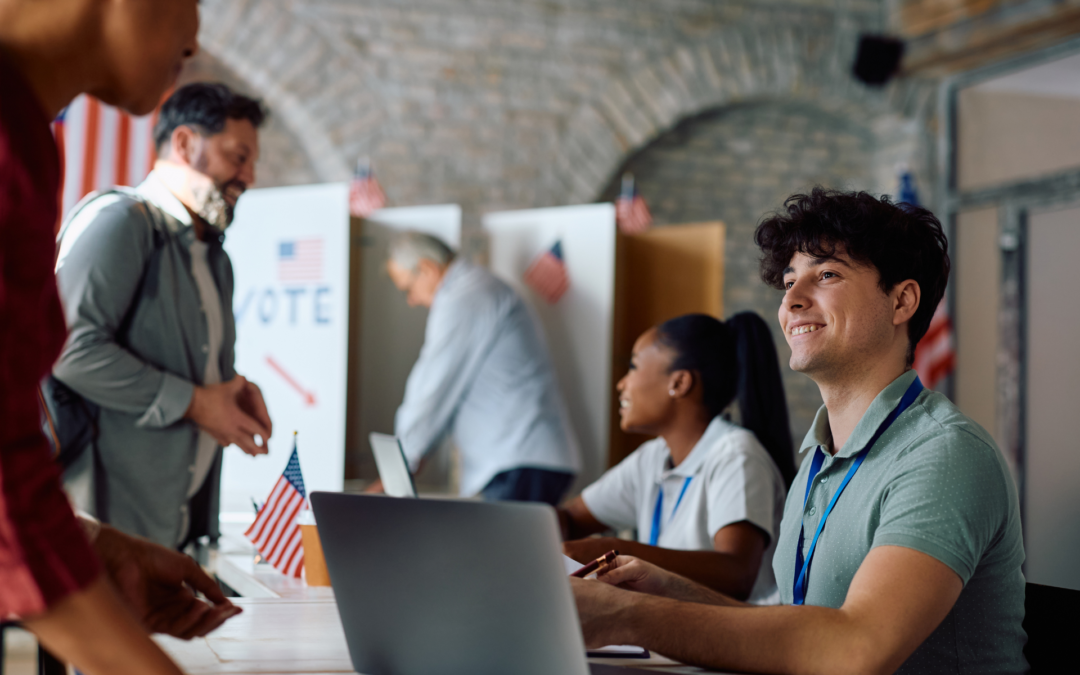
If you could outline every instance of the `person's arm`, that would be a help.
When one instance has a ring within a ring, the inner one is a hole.
[[[722,527],[714,537],[714,551],[691,551],[662,548],[638,542],[606,537],[595,537],[564,543],[564,553],[575,560],[592,560],[611,550],[643,560],[738,600],[747,600],[753,588],[767,544],[767,537],[759,528],[745,521]]]
[[[226,446],[234,442],[249,454],[265,454],[265,441],[270,435],[269,418],[256,387],[239,377],[221,384],[202,387],[147,362],[118,343],[115,338],[138,292],[155,245],[141,205],[119,197],[105,197],[86,206],[64,230],[56,276],[69,330],[68,340],[52,371],[55,377],[88,400],[100,406],[139,416],[136,425],[149,428],[163,428],[187,417]],[[253,439],[256,434],[265,440],[261,447]]]
[[[88,675],[180,675],[181,671],[150,638],[118,598],[106,579],[99,579],[87,588],[65,597],[40,615],[22,618],[22,623],[56,657],[75,666],[79,671]]]
[[[588,508],[582,497],[578,495],[557,510],[562,538],[568,543],[564,548],[564,553],[570,557],[578,560],[567,548],[573,540],[578,540],[609,529],[606,525],[598,520]],[[601,555],[611,548],[609,548],[594,557]]]
[[[102,560],[106,571],[121,596],[147,630],[185,639],[207,635],[242,610],[227,599],[216,582],[206,574],[191,557],[140,538],[125,534],[107,525],[98,524],[96,534],[90,537],[96,551]],[[81,516],[85,528],[90,524]]]
[[[587,645],[636,644],[689,664],[730,671],[805,674],[870,674],[894,672],[948,615],[963,587],[962,580],[951,568],[927,554],[897,546],[882,546],[872,550],[856,573],[843,605],[839,609],[811,606],[750,607],[720,606],[681,601],[617,588],[605,583],[571,580]]]
[[[419,356],[408,377],[403,401],[395,414],[395,435],[399,438],[413,474],[419,470],[420,461],[437,446],[450,427],[461,400],[472,383],[495,336],[497,316],[493,298],[482,297],[460,298],[442,296],[432,308],[425,331],[425,340]]]

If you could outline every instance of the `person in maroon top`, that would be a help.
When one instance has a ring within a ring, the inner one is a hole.
[[[0,0],[0,619],[18,618],[55,654],[88,675],[140,673],[173,674],[180,671],[149,638],[147,629],[187,638],[205,634],[239,611],[195,563],[181,554],[76,517],[61,489],[59,475],[40,430],[36,388],[62,349],[66,332],[53,275],[60,164],[49,121],[78,94],[86,92],[135,114],[148,114],[175,80],[185,59],[196,53],[197,0]]]

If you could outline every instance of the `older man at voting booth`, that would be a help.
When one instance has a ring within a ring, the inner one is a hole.
[[[387,269],[395,285],[404,292],[410,305],[430,307],[423,347],[407,381],[404,399],[396,414],[395,429],[413,471],[449,432],[462,453],[461,495],[479,495],[488,500],[522,500],[558,504],[580,467],[578,448],[570,432],[566,411],[537,322],[519,296],[506,284],[486,270],[458,258],[445,243],[429,235],[411,231],[398,234],[391,243]]]

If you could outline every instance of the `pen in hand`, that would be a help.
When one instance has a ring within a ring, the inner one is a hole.
[[[584,578],[594,572],[600,572],[602,568],[611,564],[619,554],[617,550],[612,550],[600,557],[588,563],[584,566],[576,571],[570,574],[571,577]]]

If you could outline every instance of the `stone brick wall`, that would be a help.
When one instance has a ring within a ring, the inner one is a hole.
[[[763,215],[780,207],[787,196],[819,185],[841,189],[876,189],[872,167],[875,150],[875,135],[859,120],[811,106],[779,102],[766,102],[732,107],[687,120],[631,158],[624,167],[635,175],[636,184],[653,212],[656,225],[722,220],[727,226],[724,290],[725,315],[747,310],[758,312],[772,327],[788,397],[793,437],[798,444],[809,428],[821,400],[816,387],[808,378],[787,368],[790,352],[777,323],[776,314],[782,293],[763,285],[758,274],[758,251],[753,243],[753,231]],[[618,191],[617,179],[603,193],[612,198]]]

